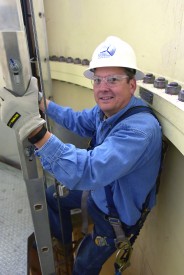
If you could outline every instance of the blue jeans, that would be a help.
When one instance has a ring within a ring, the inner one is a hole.
[[[67,244],[72,241],[72,225],[70,213],[70,209],[81,208],[81,203],[82,191],[70,191],[69,195],[65,197],[59,199],[62,217],[62,233],[59,219],[58,204],[57,199],[52,196],[55,191],[53,185],[47,189],[46,193],[48,205],[48,210],[50,222],[51,230],[52,234],[57,238],[63,243]],[[94,241],[91,234],[89,234],[84,238],[79,247],[74,265],[73,275],[98,275],[103,265],[108,258],[113,254],[116,249],[115,245],[113,244],[110,246],[97,246]],[[88,212],[94,224],[94,230],[96,235],[112,238],[116,238],[112,227],[109,222],[105,219],[105,215],[97,208],[90,195],[89,195],[87,203]]]

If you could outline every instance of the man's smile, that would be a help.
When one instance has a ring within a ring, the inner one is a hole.
[[[100,99],[98,100],[107,101],[108,101],[114,98],[113,96],[102,96],[98,98]]]

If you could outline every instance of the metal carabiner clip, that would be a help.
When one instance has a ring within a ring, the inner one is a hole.
[[[121,247],[118,251],[116,255],[116,259],[115,263],[116,269],[117,267],[120,272],[121,272],[125,270],[130,264],[130,259],[132,252],[132,247],[129,240],[127,239],[124,241],[123,241],[120,247]]]

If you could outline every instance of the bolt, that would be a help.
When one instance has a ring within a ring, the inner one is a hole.
[[[153,84],[155,79],[155,77],[152,73],[148,73],[144,76],[143,81],[143,83]]]
[[[164,89],[166,86],[168,82],[164,77],[157,77],[159,78],[155,79],[154,83],[154,87],[160,89]]]
[[[83,59],[81,63],[83,65],[89,65],[89,60],[87,59]]]
[[[184,90],[180,90],[178,96],[178,100],[184,102]]]
[[[48,58],[52,61],[58,61],[58,57],[55,55],[52,56]]]
[[[69,63],[73,63],[73,58],[71,57],[67,57],[66,62]]]
[[[25,149],[25,153],[26,157],[28,157],[30,162],[31,161],[33,160],[34,149],[32,145],[31,146],[27,146]]]
[[[66,60],[67,59],[63,56],[60,56],[59,58],[59,62],[65,62]]]
[[[39,11],[38,15],[40,18],[44,17],[44,13],[40,12]]]
[[[179,86],[177,82],[172,82],[170,83],[166,86],[165,93],[172,95],[177,95],[181,89],[181,88],[180,84]]]
[[[75,58],[74,60],[74,64],[81,64],[81,59],[79,58]]]

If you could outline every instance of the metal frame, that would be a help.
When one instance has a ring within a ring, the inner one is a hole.
[[[25,180],[32,217],[37,246],[42,272],[42,274],[47,275],[55,274],[55,270],[53,253],[49,222],[45,193],[45,177],[39,161],[35,158],[33,145],[30,144],[27,139],[22,142],[20,141],[18,136],[16,136],[21,166],[24,180]],[[28,53],[26,36],[23,23],[21,9],[20,0],[0,0],[1,15],[5,11],[5,15],[11,19],[12,24],[5,20],[0,20],[0,47],[3,51],[4,63],[1,59],[2,70],[5,77],[5,86],[17,96],[22,96],[26,90],[31,74],[29,53]],[[46,34],[45,23],[44,16],[39,15],[44,15],[43,2],[42,0],[29,0],[30,4],[33,23],[33,27],[37,53],[38,69],[40,77],[41,88],[42,92],[47,91],[51,91],[51,82]],[[19,68],[18,75],[12,77],[12,73],[10,63],[10,58],[16,61],[15,68]],[[35,21],[35,13],[40,21],[41,22]],[[43,43],[44,40],[44,47],[39,40],[38,42],[38,36]],[[38,30],[38,34],[36,31],[36,25],[39,25]],[[16,80],[18,83],[19,88],[15,85]],[[43,40],[43,35],[45,36]]]

